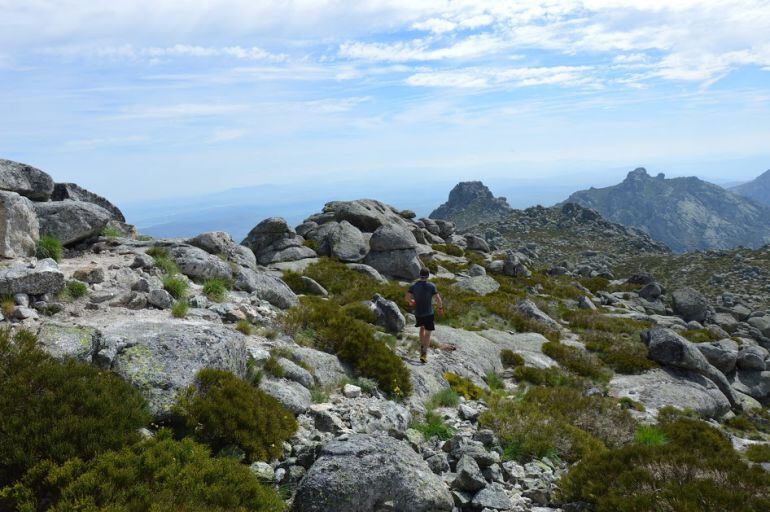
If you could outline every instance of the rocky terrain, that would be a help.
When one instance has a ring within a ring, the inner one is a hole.
[[[672,510],[766,510],[770,503],[770,311],[733,290],[704,295],[687,282],[670,285],[660,265],[622,273],[635,253],[665,261],[668,249],[643,234],[602,219],[595,211],[573,205],[511,213],[509,220],[461,230],[443,219],[424,219],[373,200],[333,201],[295,228],[278,217],[261,220],[240,244],[221,231],[184,239],[152,239],[135,234],[102,199],[69,184],[66,199],[56,201],[54,180],[38,169],[3,161],[0,171],[0,228],[3,238],[0,290],[5,333],[0,345],[0,385],[13,400],[0,398],[0,429],[9,439],[27,424],[16,417],[33,407],[29,422],[62,400],[68,404],[66,417],[53,416],[39,434],[21,437],[25,450],[0,440],[0,507],[4,510],[71,510],[77,507],[173,510],[292,510],[298,512]],[[418,363],[417,329],[403,303],[404,290],[424,266],[430,268],[446,304],[426,364]],[[108,420],[91,414],[110,397],[78,401],[88,388],[101,389],[106,379],[142,404],[134,423],[121,414],[80,451],[65,447],[79,440],[64,434],[56,450],[36,443],[53,432],[73,432],[80,417],[87,419],[84,438]],[[100,446],[122,429],[142,435],[128,446]],[[65,370],[80,373],[60,390],[48,382]],[[94,369],[93,381],[79,393],[67,392]],[[13,356],[33,339],[35,344],[19,362]],[[12,392],[32,379],[36,392]],[[126,468],[138,457],[136,473]],[[36,379],[45,368],[52,376]]]
[[[495,198],[490,190],[482,182],[474,181],[472,182],[462,182],[456,185],[450,192],[448,201],[437,208],[428,216],[433,219],[441,219],[453,222],[458,229],[466,229],[482,223],[495,221],[506,217],[513,211],[504,197]]]
[[[639,168],[629,173],[626,179],[620,184],[602,189],[591,189],[573,193],[564,203],[577,203],[596,210],[610,221],[644,230],[654,239],[664,243],[676,252],[711,249],[729,249],[740,246],[756,248],[770,242],[770,210],[761,204],[694,177],[667,179],[661,174],[655,177],[648,175],[645,169]]]
[[[730,191],[753,200],[758,203],[766,206],[770,206],[770,169],[753,180],[731,188]]]

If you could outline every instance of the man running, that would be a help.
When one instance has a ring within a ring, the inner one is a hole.
[[[420,279],[411,286],[405,296],[405,298],[408,304],[415,307],[416,327],[420,327],[420,360],[423,364],[427,363],[427,357],[432,331],[435,331],[435,316],[433,308],[433,298],[435,297],[439,314],[443,314],[443,304],[442,299],[436,287],[433,283],[428,282],[428,278],[430,273],[426,267],[420,270]]]

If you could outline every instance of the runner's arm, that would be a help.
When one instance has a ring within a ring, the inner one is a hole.
[[[443,308],[444,310],[443,304],[443,300],[440,294],[436,293],[434,297],[438,307],[440,313],[443,313]]]

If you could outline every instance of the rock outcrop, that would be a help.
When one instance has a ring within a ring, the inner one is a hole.
[[[16,193],[0,191],[0,257],[7,258],[18,258],[34,255],[39,237],[38,222],[32,202],[28,199]]]
[[[29,165],[8,160],[0,159],[0,190],[14,192],[35,201],[46,201],[50,199],[54,189],[54,184],[53,180],[49,175],[42,171]]]
[[[97,237],[112,218],[112,214],[103,208],[93,203],[69,200],[33,204],[39,223],[40,236],[45,235],[56,237],[65,246]]]
[[[429,217],[433,219],[439,219],[451,221],[461,230],[467,229],[482,223],[496,222],[508,216],[513,211],[504,197],[495,198],[490,190],[480,180],[472,182],[462,182],[456,185],[450,192],[448,201],[432,212]]]
[[[92,203],[97,205],[111,213],[113,219],[122,223],[126,222],[125,217],[119,208],[103,197],[87,190],[74,183],[56,183],[51,196],[51,201],[60,201],[69,200]]]
[[[315,257],[316,253],[311,248],[304,246],[304,238],[300,236],[281,218],[273,217],[264,220],[252,229],[241,244],[253,250],[258,262],[263,265],[279,262],[292,261]]]

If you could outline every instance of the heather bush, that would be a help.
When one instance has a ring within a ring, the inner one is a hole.
[[[283,450],[283,443],[296,431],[297,423],[292,413],[285,409],[278,401],[229,372],[212,369],[205,369],[198,372],[195,383],[181,393],[173,409],[181,433],[191,435],[218,451],[229,446],[238,446],[246,455],[247,460],[269,460],[280,455]]]
[[[507,368],[512,368],[522,366],[525,364],[524,358],[520,354],[516,353],[509,349],[503,349],[500,353],[500,357],[502,365]]]
[[[611,373],[604,367],[599,359],[593,354],[582,349],[570,346],[557,342],[550,341],[543,344],[542,351],[546,355],[558,362],[564,367],[572,371],[581,376],[603,382],[609,381]]]
[[[464,398],[470,400],[476,400],[482,397],[484,393],[483,389],[476,385],[469,379],[450,372],[447,372],[442,375],[449,385],[451,389]]]
[[[75,457],[86,460],[108,450],[120,448],[137,440],[137,429],[147,424],[150,419],[143,399],[136,390],[116,375],[70,359],[58,361],[37,348],[35,337],[25,330],[12,336],[9,330],[0,330],[0,431],[0,485],[7,484],[19,478],[32,467],[44,460],[60,463]]]
[[[285,505],[276,492],[262,485],[246,466],[226,458],[212,458],[207,448],[189,439],[175,441],[167,430],[161,430],[155,437],[116,451],[106,452],[89,461],[73,458],[58,466],[49,462],[40,465],[19,484],[2,492],[9,498],[9,507],[21,511],[32,511],[46,508],[52,512],[93,511],[137,512],[143,511],[226,512],[279,512],[285,510]]]

